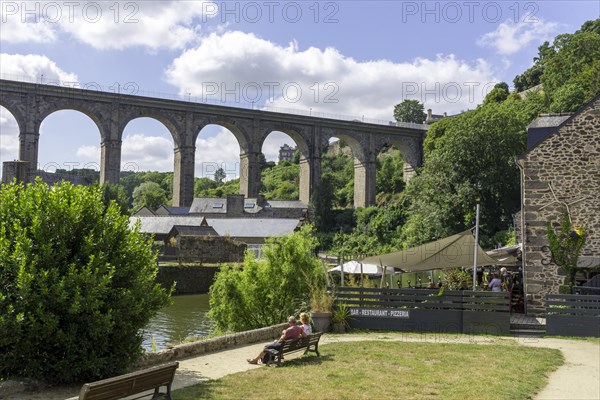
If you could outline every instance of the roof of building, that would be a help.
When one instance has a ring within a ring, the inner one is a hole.
[[[556,127],[560,125],[572,115],[570,112],[566,114],[542,114],[528,125],[527,129],[535,128],[539,128]]]
[[[292,232],[300,225],[300,219],[263,218],[223,218],[221,219],[208,219],[208,223],[212,226],[219,235],[223,236],[227,235],[232,237],[263,238],[286,235]]]
[[[227,214],[227,198],[194,198],[191,206],[189,210],[189,214],[208,214],[212,213]]]
[[[196,216],[134,216],[130,218],[130,225],[133,226],[138,219],[141,224],[141,232],[148,233],[153,233],[159,235],[165,235],[170,233],[174,226],[186,226],[189,232],[196,227],[200,228],[204,220],[218,235],[223,236],[227,235],[231,237],[263,238],[284,235],[293,232],[300,224],[300,219],[264,218],[221,218],[207,219]]]
[[[306,204],[299,200],[269,200],[264,204],[266,205],[270,205],[271,208],[300,208],[304,209],[309,207]]]
[[[544,138],[538,141],[535,145],[530,148],[524,153],[517,158],[517,160],[521,160],[525,158],[534,149],[541,144],[551,136],[558,134],[561,128],[574,118],[590,107],[593,107],[594,103],[600,100],[600,95],[595,97],[582,106],[576,111],[568,115],[563,114],[561,115],[543,115],[539,117],[526,127],[528,128],[533,127],[543,128],[545,126],[537,126],[537,124],[546,124],[556,122],[555,117],[564,118],[561,122],[556,125]],[[542,119],[542,120],[536,123],[537,119]]]
[[[213,227],[209,226],[198,226],[178,225],[174,225],[170,231],[169,236],[177,235],[178,236],[219,236],[219,234],[215,231]]]
[[[130,226],[133,226],[139,220],[141,224],[140,231],[146,233],[152,233],[165,235],[168,234],[175,225],[196,226],[200,226],[203,219],[196,216],[174,216],[166,215],[164,216],[134,216],[130,217]]]
[[[175,207],[171,206],[161,205],[155,212],[155,214],[159,215],[159,210],[163,209],[165,213],[169,215],[185,215],[189,214],[190,208],[191,207]]]
[[[133,213],[133,215],[147,215],[145,216],[155,215],[155,214],[152,210],[145,206],[143,206]]]

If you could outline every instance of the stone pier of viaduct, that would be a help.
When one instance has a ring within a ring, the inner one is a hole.
[[[0,80],[0,105],[6,108],[16,119],[19,129],[19,159],[28,163],[30,169],[37,169],[40,126],[45,118],[56,111],[68,109],[80,111],[92,119],[99,129],[101,150],[100,182],[118,183],[121,166],[121,149],[123,132],[127,124],[134,119],[145,117],[156,119],[166,126],[173,138],[174,150],[173,206],[190,206],[193,200],[196,139],[200,131],[206,126],[212,124],[224,127],[231,131],[238,141],[240,149],[240,194],[256,198],[260,190],[260,156],[263,143],[267,136],[274,131],[284,132],[294,140],[300,152],[300,200],[308,204],[320,182],[322,153],[333,136],[342,140],[352,149],[355,161],[354,207],[364,207],[375,203],[376,158],[382,148],[393,145],[401,152],[404,160],[404,179],[408,180],[422,161],[422,146],[427,126],[402,127],[316,117],[155,98],[5,80]]]

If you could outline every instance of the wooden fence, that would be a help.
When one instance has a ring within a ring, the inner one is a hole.
[[[510,334],[509,292],[501,292],[445,291],[422,289],[401,289],[335,287],[336,304],[345,303],[350,312],[350,327],[361,329],[425,332]]]
[[[600,295],[591,295],[577,294],[573,295],[563,294],[546,294],[546,334],[556,336],[567,336],[600,337]]]

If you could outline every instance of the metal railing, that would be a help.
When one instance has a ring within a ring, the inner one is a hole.
[[[398,123],[394,121],[371,118],[363,116],[355,116],[314,111],[310,108],[308,109],[288,108],[263,105],[259,105],[254,103],[232,102],[221,101],[194,96],[190,94],[181,94],[167,93],[155,91],[141,90],[136,82],[127,82],[123,84],[115,83],[109,85],[95,82],[82,83],[75,81],[69,82],[46,78],[42,75],[36,79],[26,76],[2,73],[0,78],[12,81],[86,90],[107,93],[125,95],[133,95],[168,100],[182,101],[200,104],[218,105],[253,110],[259,110],[272,112],[323,118],[362,123],[368,123],[380,125],[404,127],[410,129],[417,129],[426,131],[429,125],[403,122]]]

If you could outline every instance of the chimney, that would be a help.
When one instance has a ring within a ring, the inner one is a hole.
[[[429,123],[432,119],[432,109],[428,109],[427,112],[427,116],[425,122],[425,123]]]
[[[232,217],[239,216],[243,215],[244,211],[244,202],[245,196],[242,194],[228,194],[226,202],[227,202],[227,215]]]

